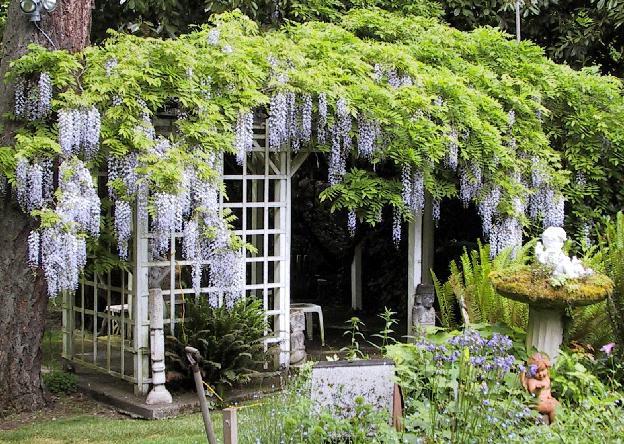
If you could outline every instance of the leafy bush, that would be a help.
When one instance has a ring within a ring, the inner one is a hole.
[[[188,379],[192,379],[192,372],[184,350],[185,346],[192,346],[198,349],[202,358],[199,363],[205,380],[221,388],[225,385],[247,382],[259,363],[264,362],[264,352],[263,339],[266,325],[261,300],[251,299],[236,302],[230,310],[224,306],[217,308],[211,307],[205,297],[185,302],[186,311],[184,321],[176,331],[175,336],[167,336],[166,360],[168,369],[179,372]]]
[[[54,370],[50,372],[43,374],[43,381],[44,385],[48,391],[54,394],[67,394],[75,392],[77,389],[77,377],[72,373],[65,372],[58,370]]]
[[[528,321],[528,305],[510,300],[498,294],[494,289],[489,278],[490,272],[500,270],[515,264],[526,264],[530,257],[528,252],[532,249],[534,242],[529,242],[516,252],[514,257],[510,249],[505,250],[494,258],[490,257],[490,245],[478,243],[478,249],[470,252],[465,251],[459,259],[459,265],[455,260],[450,263],[451,276],[443,285],[434,273],[432,273],[436,296],[440,305],[442,325],[448,328],[457,326],[456,307],[461,308],[463,323],[503,323],[511,327],[525,329]]]
[[[554,396],[561,400],[566,400],[571,404],[579,405],[584,401],[593,397],[604,398],[608,395],[608,388],[583,364],[587,359],[586,355],[580,353],[566,352],[561,352],[551,373],[552,389]]]

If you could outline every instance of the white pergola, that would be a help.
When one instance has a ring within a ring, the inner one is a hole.
[[[65,294],[63,300],[63,357],[73,364],[98,370],[132,383],[137,394],[146,395],[152,381],[150,375],[150,354],[148,273],[151,267],[169,267],[168,285],[163,289],[164,303],[164,328],[167,333],[173,333],[177,322],[183,322],[178,309],[187,297],[194,297],[194,290],[181,279],[185,267],[190,269],[191,263],[181,259],[181,233],[172,233],[169,259],[162,261],[149,259],[148,246],[150,236],[146,215],[135,216],[133,241],[130,250],[130,260],[124,269],[114,269],[98,274],[86,272],[76,294]],[[254,123],[254,145],[241,166],[224,160],[223,177],[228,200],[220,199],[222,208],[229,208],[237,217],[236,234],[257,249],[257,253],[245,252],[246,297],[261,298],[266,319],[272,327],[265,342],[265,348],[275,350],[275,363],[283,368],[290,364],[290,290],[291,228],[291,180],[311,151],[292,152],[288,149],[275,151],[268,148],[266,121],[260,120]],[[433,224],[431,216],[431,200],[427,199],[424,214],[416,216],[409,226],[408,282],[408,325],[412,324],[411,315],[416,285],[422,282],[430,282],[429,270],[433,261]],[[362,308],[362,245],[356,247],[351,269],[352,305],[354,309]],[[171,122],[159,120],[154,123],[160,131],[167,131]],[[204,286],[201,290],[203,296],[219,290]]]

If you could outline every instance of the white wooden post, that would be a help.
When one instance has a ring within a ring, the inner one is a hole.
[[[286,179],[277,181],[279,185],[279,199],[281,206],[279,213],[279,227],[283,230],[283,234],[279,235],[280,240],[279,249],[276,248],[282,258],[279,262],[279,267],[276,266],[276,271],[279,270],[279,278],[274,282],[280,282],[279,314],[280,350],[280,367],[287,368],[290,364],[290,267],[291,245],[290,240],[291,228],[291,154],[290,151],[280,155],[280,172],[286,176]],[[275,190],[276,196],[278,195],[278,190]]]
[[[149,385],[147,381],[149,377],[148,344],[149,335],[148,306],[148,248],[147,225],[147,214],[138,215],[135,210],[135,225],[134,250],[135,254],[133,292],[135,296],[132,301],[132,311],[135,315],[133,337],[133,369],[136,380],[134,391],[137,396],[143,396],[148,393]],[[137,203],[135,209],[139,208]]]
[[[62,293],[63,297],[62,323],[63,343],[62,357],[67,360],[73,359],[74,355],[74,341],[73,343],[74,325],[73,298],[75,297],[73,293],[66,291]]]
[[[353,310],[361,310],[362,308],[362,241],[355,246],[353,258],[351,265],[351,302]]]
[[[168,404],[172,403],[172,397],[164,385],[166,381],[165,372],[165,352],[163,322],[163,303],[162,290],[159,288],[153,288],[149,290],[150,333],[150,338],[152,377],[153,387],[147,397],[146,404],[150,405],[159,404]]]
[[[412,335],[412,311],[414,303],[415,290],[418,284],[422,283],[422,261],[423,245],[422,240],[423,222],[423,218],[422,214],[416,214],[413,221],[409,223],[408,236],[408,299],[408,321],[407,334]]]

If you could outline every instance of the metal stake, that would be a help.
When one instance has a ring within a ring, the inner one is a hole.
[[[197,359],[200,357],[199,352],[196,348],[188,346],[185,349],[189,363],[190,363],[193,371],[196,388],[202,413],[203,420],[207,437],[209,444],[217,444],[211,419],[210,413],[203,386],[203,382]]]

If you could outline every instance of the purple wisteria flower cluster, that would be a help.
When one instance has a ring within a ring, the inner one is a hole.
[[[28,80],[22,77],[18,77],[15,82],[14,99],[15,116],[32,121],[47,117],[52,112],[51,104],[53,92],[52,80],[50,74],[46,72],[41,72],[37,81]]]
[[[396,69],[383,67],[381,64],[375,64],[374,66],[373,77],[375,81],[380,82],[386,80],[390,86],[394,88],[398,88],[406,86],[412,86],[414,83],[412,77],[407,74],[403,73],[399,73]]]
[[[74,109],[63,109],[58,112],[59,141],[62,151],[65,156],[76,155],[80,153],[84,154],[85,158],[90,159],[94,157],[99,147],[100,130],[101,122],[99,110],[93,106],[88,108]]]
[[[355,235],[357,227],[357,217],[355,211],[351,210],[348,212],[347,221],[347,226],[350,236],[352,237]]]
[[[236,155],[236,160],[239,165],[242,165],[247,153],[250,152],[253,146],[253,112],[247,111],[249,112],[241,112],[238,116],[235,128],[235,139],[234,144]]]
[[[458,166],[458,155],[459,145],[458,134],[456,130],[452,129],[448,136],[449,142],[448,140],[447,151],[444,161],[444,165],[451,170],[456,171]]]
[[[402,182],[402,195],[403,201],[407,208],[419,214],[421,213],[424,207],[425,199],[424,174],[422,170],[414,168],[405,165],[402,170],[402,174],[401,178]]]
[[[209,279],[209,300],[211,305],[219,306],[219,294],[223,295],[226,306],[231,307],[235,301],[243,297],[244,281],[244,261],[240,251],[232,249],[229,230],[220,213],[218,186],[215,183],[201,179],[193,170],[189,169],[184,172],[178,194],[156,193],[152,196],[154,210],[151,229],[153,235],[151,247],[154,256],[163,256],[169,251],[171,238],[175,232],[182,233],[182,257],[189,262],[192,268],[192,286],[198,296],[202,289],[201,282],[204,269],[207,268]]]
[[[359,155],[370,160],[372,157],[376,149],[376,140],[381,134],[381,127],[378,121],[367,117],[361,113],[358,116],[357,124],[358,128],[358,135],[357,146]]]
[[[19,158],[16,166],[15,175],[15,185],[17,201],[25,212],[30,212],[34,210],[41,209],[44,205],[45,200],[51,196],[51,164],[47,162],[43,163],[29,163],[25,158]]]
[[[461,167],[459,172],[460,176],[460,185],[459,196],[462,203],[465,207],[477,196],[482,187],[482,181],[483,179],[481,167],[476,163],[472,162],[471,161],[467,167]]]
[[[47,284],[49,296],[54,296],[63,291],[74,291],[78,285],[80,273],[85,265],[87,258],[85,234],[98,237],[100,227],[100,201],[93,183],[92,177],[82,161],[75,159],[63,161],[59,169],[59,196],[55,211],[60,220],[52,226],[47,226],[40,230],[31,232],[28,240],[29,248],[29,264],[33,267],[42,267]]]

